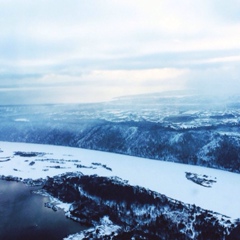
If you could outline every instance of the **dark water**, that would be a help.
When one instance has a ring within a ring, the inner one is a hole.
[[[55,240],[62,239],[68,235],[78,232],[86,228],[80,224],[70,220],[65,217],[64,212],[59,210],[55,212],[51,209],[44,207],[44,203],[48,202],[48,198],[35,194],[31,193],[31,190],[36,190],[36,187],[28,187],[21,183],[4,181],[0,179],[0,239],[9,240]]]

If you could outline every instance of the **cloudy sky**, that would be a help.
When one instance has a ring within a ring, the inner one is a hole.
[[[92,102],[108,100],[118,96],[143,93],[160,92],[167,90],[190,89],[197,89],[201,92],[228,94],[239,93],[240,85],[240,0],[234,0],[123,0],[24,0],[0,0],[0,104],[31,103],[76,102]]]

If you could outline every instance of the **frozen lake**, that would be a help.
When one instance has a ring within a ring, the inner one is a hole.
[[[87,175],[95,174],[108,177],[117,176],[125,180],[128,180],[130,185],[138,185],[163,194],[174,199],[178,200],[220,213],[235,219],[240,217],[240,174],[209,168],[184,164],[154,160],[111,153],[68,147],[47,145],[35,144],[0,142],[0,175],[11,176],[23,178],[31,178],[33,179],[50,177],[67,172],[81,172]],[[195,183],[186,178],[186,172],[195,174],[201,176],[206,176],[215,181],[211,187],[205,187]]]

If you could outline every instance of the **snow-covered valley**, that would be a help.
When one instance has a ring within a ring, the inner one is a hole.
[[[81,172],[87,175],[91,175],[95,174],[108,177],[116,176],[128,181],[132,185],[136,185],[164,194],[169,197],[186,203],[193,204],[202,208],[217,212],[235,219],[240,217],[240,192],[239,188],[240,184],[240,175],[235,173],[209,168],[147,159],[110,153],[74,148],[35,144],[18,143],[0,142],[0,175],[17,177],[24,179],[30,178],[35,179],[50,177],[60,174],[70,172]],[[214,178],[216,182],[212,184],[212,187],[205,187],[195,183],[186,178],[186,172],[189,172]]]

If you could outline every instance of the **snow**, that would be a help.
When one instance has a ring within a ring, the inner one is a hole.
[[[130,185],[138,185],[163,194],[167,196],[187,203],[194,204],[202,208],[214,211],[230,217],[234,219],[240,217],[240,174],[203,167],[153,160],[130,156],[104,152],[76,148],[57,146],[35,144],[0,142],[0,148],[3,152],[0,152],[0,175],[19,177],[24,179],[29,178],[36,179],[49,177],[68,172],[81,172],[88,175],[95,174],[108,177],[117,176],[125,180],[128,180]],[[211,188],[206,188],[188,180],[185,176],[185,172],[189,172],[201,175],[206,175],[216,179],[217,182],[213,184]],[[22,157],[13,153],[17,151],[46,153],[42,155],[31,157]]]
[[[29,120],[25,118],[18,118],[13,121],[20,122],[29,122]]]
[[[240,137],[240,133],[236,132],[231,132],[223,131],[219,131],[217,132],[221,135],[225,135],[239,138]]]
[[[96,226],[95,228],[91,228],[80,233],[75,234],[71,235],[66,238],[63,239],[66,240],[79,240],[86,239],[86,234],[91,233],[95,234],[97,236],[94,238],[98,239],[101,239],[102,237],[111,236],[114,232],[117,236],[117,232],[122,228],[120,226],[116,225],[114,225],[108,216],[104,216],[100,221],[100,225]],[[93,238],[91,237],[91,239],[95,239]],[[112,239],[112,238],[113,237],[109,238]]]

